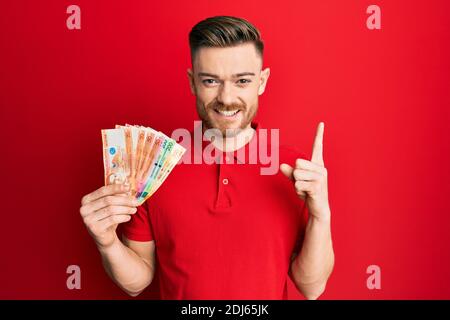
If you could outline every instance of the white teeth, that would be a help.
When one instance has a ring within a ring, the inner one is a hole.
[[[233,111],[217,111],[221,114],[225,116],[229,116],[227,117],[235,115],[239,110],[235,110]]]

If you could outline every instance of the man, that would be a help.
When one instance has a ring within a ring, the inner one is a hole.
[[[263,69],[263,44],[258,30],[246,20],[227,16],[217,16],[201,21],[189,33],[192,67],[188,72],[191,90],[196,97],[197,112],[205,129],[218,129],[224,138],[203,143],[201,150],[192,147],[187,153],[196,154],[211,146],[233,156],[236,163],[221,162],[210,164],[184,164],[177,166],[168,179],[148,201],[138,208],[136,202],[127,193],[127,185],[113,185],[105,186],[83,197],[80,213],[101,254],[106,272],[125,291],[132,296],[140,294],[152,281],[157,267],[160,281],[161,297],[167,299],[286,299],[288,275],[306,299],[317,299],[323,292],[334,265],[327,186],[327,174],[322,155],[323,123],[319,124],[314,142],[311,162],[290,148],[279,148],[279,156],[282,163],[276,175],[260,175],[261,164],[248,164],[237,152],[242,151],[249,157],[253,151],[250,147],[260,130],[257,124],[252,122],[258,107],[258,96],[264,92],[270,73],[269,68]],[[122,242],[117,236],[116,227],[124,222]]]

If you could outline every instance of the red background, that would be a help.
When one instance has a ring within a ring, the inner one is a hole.
[[[81,196],[103,185],[103,171],[100,129],[113,127],[117,123],[135,123],[153,127],[168,133],[179,126],[191,129],[196,118],[194,99],[189,90],[186,70],[189,66],[188,33],[194,24],[209,16],[224,14],[245,17],[259,28],[266,44],[265,65],[272,69],[266,93],[261,97],[258,118],[266,128],[281,128],[281,141],[297,146],[310,156],[316,126],[320,120],[325,122],[324,157],[329,173],[329,187],[336,266],[322,299],[373,299],[450,298],[450,205],[448,201],[450,175],[449,110],[450,3],[446,1],[133,1],[77,1],[2,1],[0,5],[0,97],[2,128],[2,176],[0,298],[81,299],[128,298],[104,274],[98,253],[82,222],[78,212]],[[368,30],[366,26],[366,7],[374,3],[381,7],[382,30]],[[81,266],[81,290],[67,290],[66,285],[66,267],[72,264]],[[71,3],[81,6],[81,30],[67,30],[66,9]],[[366,268],[373,264],[381,266],[381,290],[368,290]],[[154,298],[157,287],[152,285],[140,298]],[[300,298],[291,285],[290,298]]]

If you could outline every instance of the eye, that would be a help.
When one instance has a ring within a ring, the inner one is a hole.
[[[202,80],[202,83],[206,85],[212,85],[217,83],[218,82],[214,79],[204,79],[206,80]]]
[[[240,84],[244,84],[249,83],[252,81],[249,79],[239,79],[238,82]]]

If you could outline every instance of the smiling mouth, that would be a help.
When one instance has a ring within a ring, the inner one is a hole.
[[[239,113],[241,111],[238,109],[230,111],[220,110],[214,109],[215,112],[223,116],[228,117],[232,117]]]

